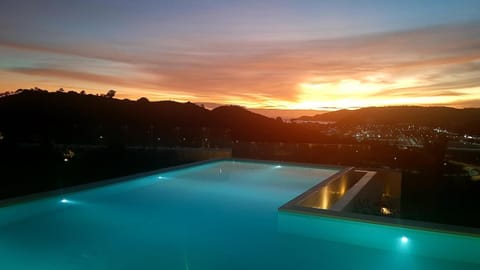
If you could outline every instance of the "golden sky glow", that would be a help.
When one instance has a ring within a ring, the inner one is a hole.
[[[35,87],[45,88],[53,91],[59,88],[81,90],[91,93],[104,93],[109,89],[115,89],[119,98],[137,99],[144,96],[152,100],[172,100],[212,104],[235,104],[253,108],[330,110],[334,109],[392,105],[443,105],[459,107],[480,107],[480,24],[476,18],[480,17],[480,3],[469,1],[453,1],[443,6],[413,1],[405,6],[383,1],[352,1],[347,5],[332,1],[283,1],[279,2],[263,1],[246,2],[214,1],[201,1],[184,5],[182,1],[169,4],[158,2],[142,1],[142,5],[134,5],[127,1],[98,3],[90,0],[70,5],[50,1],[60,12],[53,14],[50,6],[13,2],[0,13],[0,92]],[[21,21],[15,15],[21,10],[26,14]]]

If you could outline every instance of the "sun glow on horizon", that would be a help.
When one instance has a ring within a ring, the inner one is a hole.
[[[108,0],[102,4],[86,1],[75,1],[74,7],[66,1],[47,1],[39,6],[35,0],[13,1],[0,10],[0,60],[0,92],[13,92],[17,89],[37,87],[51,91],[62,89],[101,95],[112,89],[116,91],[115,98],[137,100],[144,97],[151,101],[167,100],[200,104],[210,108],[222,105],[237,105],[254,109],[297,110],[330,110],[376,106],[405,105],[472,107],[480,107],[480,1],[446,1],[440,5],[425,1],[355,1],[288,1],[274,4],[269,1],[227,1],[213,0],[187,5],[181,1],[151,1],[141,2]],[[23,14],[20,22],[17,14]]]
[[[389,76],[385,74],[374,74],[361,79],[342,79],[337,81],[322,82],[322,79],[316,78],[306,82],[299,83],[297,88],[299,93],[297,103],[291,104],[291,107],[297,109],[315,109],[322,108],[351,109],[376,106],[420,105],[424,105],[428,106],[435,105],[444,105],[452,103],[452,101],[461,102],[462,98],[457,98],[447,95],[440,96],[410,95],[401,95],[395,96],[388,93],[397,90],[409,89],[413,92],[425,83],[421,79],[414,77],[410,77],[397,79],[393,79]],[[468,89],[470,93],[475,93],[476,89]],[[465,95],[465,100],[471,96]]]

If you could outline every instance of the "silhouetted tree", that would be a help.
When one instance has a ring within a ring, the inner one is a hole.
[[[142,97],[138,99],[137,102],[142,103],[148,103],[149,101],[146,97]]]
[[[113,98],[115,96],[116,92],[115,90],[111,89],[105,94],[106,99],[107,98]]]

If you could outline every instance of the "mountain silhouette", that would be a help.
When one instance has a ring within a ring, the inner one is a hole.
[[[0,98],[0,130],[5,136],[21,142],[34,142],[51,141],[65,143],[90,143],[95,142],[100,138],[106,137],[116,142],[133,144],[145,142],[156,138],[172,142],[179,137],[194,138],[199,141],[199,136],[204,135],[206,129],[214,129],[223,136],[227,135],[236,140],[273,141],[308,141],[319,136],[312,136],[311,131],[301,128],[292,129],[295,124],[285,123],[279,119],[269,118],[249,111],[239,106],[223,106],[209,110],[190,102],[182,103],[170,101],[149,102],[145,97],[136,101],[128,100],[121,100],[104,96],[82,94],[74,92],[50,92],[38,90],[21,90],[14,94]]]
[[[391,107],[371,107],[354,110],[342,110],[311,116],[305,116],[295,119],[305,121],[333,121],[340,125],[378,124],[409,124],[426,126],[447,128],[453,131],[472,132],[480,133],[480,108],[471,108],[459,109],[447,107],[431,107],[409,106],[393,106]]]

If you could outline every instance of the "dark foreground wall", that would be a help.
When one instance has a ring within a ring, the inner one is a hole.
[[[113,148],[100,146],[44,145],[18,145],[0,145],[0,170],[1,174],[0,181],[0,199],[3,199],[93,182],[111,178],[198,161],[215,158],[226,158],[231,156],[231,149],[181,148],[147,148],[143,147]]]

